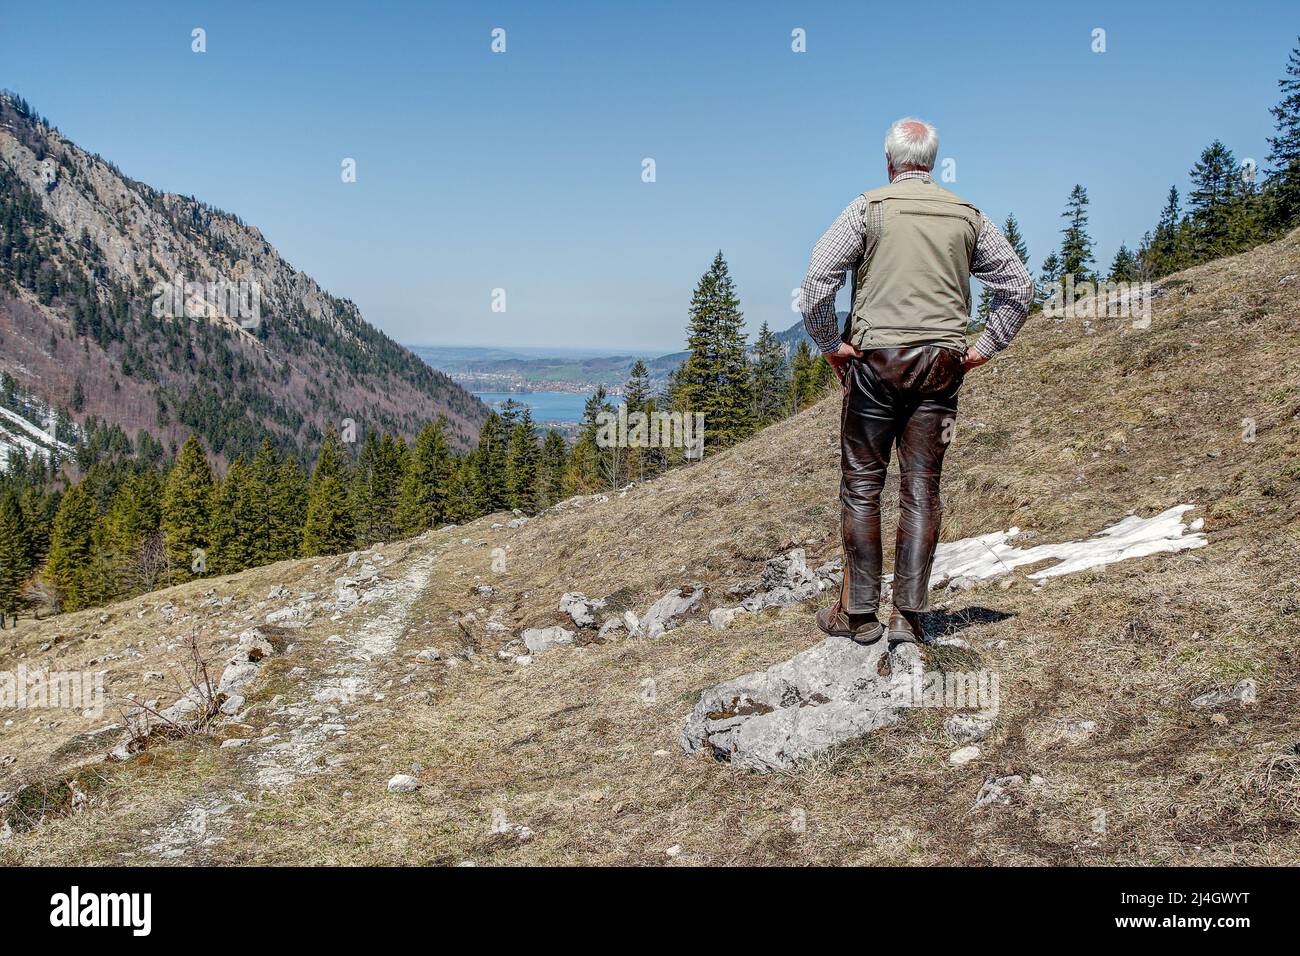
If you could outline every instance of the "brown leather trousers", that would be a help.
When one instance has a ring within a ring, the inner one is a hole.
[[[964,377],[963,356],[950,349],[931,345],[872,349],[849,362],[846,373],[841,426],[842,477],[841,492],[841,530],[845,556],[841,606],[848,614],[878,611],[882,571],[880,497],[893,445],[897,444],[900,475],[899,511],[893,584],[893,605],[900,610],[920,612],[928,608],[928,584],[942,516],[939,486],[943,458],[955,426],[958,392]]]

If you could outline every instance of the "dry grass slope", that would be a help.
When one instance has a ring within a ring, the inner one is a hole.
[[[382,547],[388,576],[431,560],[429,584],[403,606],[397,652],[365,660],[373,690],[340,708],[349,730],[320,755],[323,771],[276,789],[259,786],[249,768],[262,739],[286,736],[318,678],[358,652],[346,642],[358,619],[318,620],[285,636],[285,652],[264,667],[246,724],[222,730],[254,743],[223,750],[216,739],[192,738],[110,765],[79,735],[104,724],[66,711],[6,711],[0,744],[0,791],[36,782],[51,811],[0,844],[0,862],[640,864],[1300,863],[1300,667],[1293,647],[1300,599],[1300,399],[1294,368],[1300,334],[1300,231],[1275,244],[1166,279],[1149,330],[1122,320],[1033,320],[1011,352],[969,377],[945,484],[947,540],[1017,525],[1050,541],[1091,534],[1134,509],[1145,516],[1186,501],[1205,519],[1210,546],[1032,584],[1022,574],[937,598],[928,627],[965,637],[971,650],[930,649],[931,667],[997,669],[1003,707],[978,761],[953,769],[941,712],[923,711],[789,775],[755,776],[679,751],[676,735],[703,687],[789,657],[818,640],[808,607],[741,617],[729,631],[713,631],[702,615],[657,640],[616,639],[548,652],[524,668],[495,654],[512,634],[487,628],[489,619],[520,629],[560,622],[559,595],[573,589],[640,611],[672,586],[704,586],[707,607],[736,603],[724,591],[793,545],[822,560],[837,553],[837,401],[833,398],[694,468],[508,529],[500,516]],[[343,558],[293,562],[173,589],[114,607],[25,626],[0,661],[72,669],[110,654],[110,692],[162,698],[143,673],[165,670],[178,638],[194,629],[213,651],[276,605],[263,597],[277,583],[297,593],[330,591]],[[1212,711],[1191,708],[1192,697],[1248,677],[1257,681],[1258,703]],[[972,809],[985,778],[1013,774],[1035,779],[1003,805]],[[394,773],[412,773],[422,789],[390,795],[384,785]],[[1073,740],[1071,726],[1094,720],[1094,733]],[[505,572],[493,572],[493,548],[506,548]],[[168,600],[179,609],[169,624],[157,608]],[[411,656],[435,645],[441,661]],[[204,608],[208,592],[231,603]],[[530,840],[499,824],[526,825]]]

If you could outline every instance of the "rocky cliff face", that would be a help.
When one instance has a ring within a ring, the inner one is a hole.
[[[357,426],[413,434],[425,422],[445,413],[458,445],[470,443],[487,411],[476,399],[363,320],[355,304],[335,297],[283,260],[258,229],[192,198],[158,192],[70,142],[13,96],[0,96],[0,365],[23,389],[80,420],[93,416],[134,433],[144,428],[168,443],[196,430],[224,458],[251,451],[267,433],[282,447],[309,451],[325,428],[351,418]]]

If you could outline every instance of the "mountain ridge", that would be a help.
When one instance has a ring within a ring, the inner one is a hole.
[[[6,370],[25,391],[83,422],[92,417],[134,435],[144,430],[172,445],[197,431],[219,457],[250,456],[263,438],[308,459],[324,431],[350,418],[361,432],[370,427],[412,437],[425,422],[446,414],[453,444],[467,449],[487,411],[474,397],[363,319],[354,302],[330,294],[279,255],[257,228],[191,197],[158,192],[69,141],[14,94],[0,95],[0,344]],[[256,304],[255,318],[213,303],[211,282],[244,292],[241,305]],[[195,286],[175,301],[164,293],[178,278]]]

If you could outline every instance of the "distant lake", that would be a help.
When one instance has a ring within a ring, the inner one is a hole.
[[[526,393],[496,392],[474,392],[473,394],[489,406],[495,408],[509,398],[529,407],[534,421],[540,423],[549,421],[570,422],[578,422],[582,420],[584,406],[590,395],[585,393],[539,391]]]

